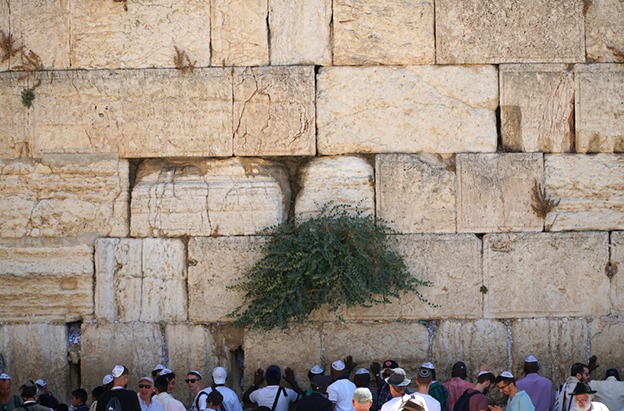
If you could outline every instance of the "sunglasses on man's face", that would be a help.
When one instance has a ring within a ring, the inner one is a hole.
[[[153,387],[150,385],[139,385],[139,388],[144,389],[150,389]]]
[[[186,379],[185,382],[188,383],[194,383],[200,380],[198,379]]]

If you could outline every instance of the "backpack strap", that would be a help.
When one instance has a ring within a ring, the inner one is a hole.
[[[202,392],[199,392],[195,402],[195,406],[197,410],[198,411],[202,410],[201,409],[199,405],[199,399],[201,398],[202,394],[206,396],[207,398],[208,394],[204,391],[200,391]]]
[[[279,398],[280,393],[283,391],[284,391],[284,396],[286,396],[285,388],[283,387],[279,387],[274,401],[273,405],[271,409],[271,411],[275,411],[276,406]]]

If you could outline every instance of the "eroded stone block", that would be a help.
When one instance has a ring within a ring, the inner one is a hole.
[[[238,68],[234,70],[234,103],[233,108],[234,154],[240,156],[273,155],[315,155],[315,95],[314,68],[309,67],[284,67]]]
[[[174,59],[176,55],[175,46],[187,53],[192,61],[198,66],[210,66],[210,6],[207,1],[197,0],[180,1],[174,0],[156,0],[148,2],[119,2],[78,0],[71,3],[71,60],[72,68],[126,68],[175,67]]]
[[[624,93],[624,66],[620,64],[596,64],[592,65],[575,65],[576,97],[576,151],[580,153],[593,152],[624,152]]]
[[[302,168],[299,176],[301,189],[297,196],[295,204],[295,214],[305,218],[315,215],[324,204],[332,202],[336,205],[345,204],[349,206],[348,210],[358,209],[366,215],[374,214],[375,203],[374,182],[374,174],[373,167],[363,158],[352,156],[337,156],[333,157],[322,157],[316,158]]]
[[[226,160],[147,160],[140,165],[133,191],[131,206],[131,231],[133,236],[142,237],[150,236],[251,235],[267,227],[281,223],[287,218],[290,201],[290,189],[287,172],[282,166],[260,159],[233,158]]]
[[[531,207],[532,201],[531,196],[536,183],[542,181],[543,169],[543,154],[510,154],[459,154],[456,159],[457,163],[458,186],[457,227],[458,232],[475,232],[479,233],[503,231],[542,231],[543,223]]]
[[[454,233],[456,229],[456,187],[455,158],[443,158],[439,156],[424,154],[419,155],[399,154],[380,154],[375,157],[376,174],[377,180],[375,185],[377,217],[387,221],[389,226],[403,233],[440,232],[449,232]]]
[[[364,65],[379,64],[392,65],[435,64],[434,7],[433,0],[418,0],[400,1],[396,0],[380,2],[371,0],[339,0],[334,3],[334,65]]]
[[[441,64],[523,63],[534,62],[584,62],[585,54],[583,1],[535,0],[524,1],[522,4],[505,1],[496,3],[483,0],[470,0],[458,2],[453,0],[443,0],[435,2],[436,12],[436,63]]]
[[[624,62],[624,3],[620,0],[591,0],[583,3],[586,9],[585,18],[585,37],[588,62]]]
[[[598,355],[598,361],[601,366],[601,373],[610,368],[615,368],[620,370],[624,361],[624,352],[622,352],[620,344],[615,343],[624,339],[624,318],[620,317],[602,317],[600,318],[595,318],[591,325],[591,355]],[[575,361],[583,362],[588,357],[584,356]]]
[[[0,31],[7,37],[10,33],[10,21],[9,0],[0,0]],[[9,59],[4,60],[0,57],[0,71],[8,70],[9,66]]]
[[[574,145],[574,73],[567,70],[565,65],[545,64],[535,65],[522,64],[518,65],[500,65],[500,86],[501,130],[503,146],[508,150],[527,152],[569,152]]]
[[[610,284],[604,270],[609,258],[608,243],[608,232],[573,232],[571,233],[545,233],[493,234],[484,236],[484,283],[488,290],[485,299],[484,316],[489,317],[500,318],[589,316],[609,314],[610,304],[608,297]]]
[[[24,75],[21,73],[2,73],[0,76],[0,113],[3,113],[0,117],[0,158],[16,158],[29,155],[29,137],[27,128],[29,113],[27,108],[23,106],[22,101],[21,94],[26,84],[17,80]],[[2,65],[0,62],[0,70],[2,70]],[[0,1],[0,10],[1,7],[2,1]]]
[[[318,75],[317,96],[318,153],[326,155],[348,153],[421,152],[444,153],[497,151],[495,110],[498,105],[498,84],[496,67],[490,66],[460,67],[444,66],[411,66],[402,68],[392,67],[337,67],[321,68]]]
[[[612,313],[619,315],[624,314],[624,280],[623,275],[624,271],[619,271],[624,269],[624,232],[612,232],[610,235],[610,248],[611,252],[610,256],[611,272],[613,275],[611,279],[610,298],[613,305],[612,309]]]
[[[174,321],[187,321],[186,256],[184,243],[179,240],[155,239],[129,239],[107,238],[97,240],[95,246],[96,285],[95,292],[95,313],[98,320],[127,322],[134,321],[151,322]]]
[[[78,236],[89,233],[114,236],[126,236],[128,231],[128,212],[127,205],[129,198],[128,162],[111,155],[86,155],[76,156],[59,155],[55,156],[44,156],[42,160],[21,159],[0,161],[0,237],[17,238],[25,236],[32,237],[63,237]]]
[[[582,155],[545,155],[544,181],[547,194],[561,202],[546,216],[545,225],[552,231],[587,230],[601,230],[610,231],[624,228],[624,198],[622,182],[624,178],[624,155],[599,154],[594,156]]]

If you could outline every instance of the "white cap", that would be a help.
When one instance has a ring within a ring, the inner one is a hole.
[[[336,361],[332,363],[332,368],[337,371],[342,371],[345,369],[345,365],[343,361],[339,360]]]
[[[538,362],[536,358],[532,355],[529,355],[525,360],[525,362],[530,363],[536,363]]]
[[[215,384],[225,384],[225,383],[227,376],[227,370],[223,367],[218,366],[214,369],[212,374],[213,378]]]
[[[507,371],[505,371],[501,373],[500,376],[506,378],[514,378],[514,377],[511,372]]]
[[[427,363],[422,364],[421,368],[427,368],[425,369],[435,370],[435,369],[434,365],[430,362],[425,362]]]
[[[489,374],[487,373],[491,374],[491,372],[489,371],[481,371],[478,373],[478,377],[484,374]]]
[[[364,374],[370,374],[370,372],[365,368],[361,368],[357,370],[355,374],[357,375]]]
[[[0,376],[0,380],[11,380],[11,378],[8,374],[4,373],[1,373]]]
[[[316,365],[310,369],[310,371],[312,374],[316,374],[319,375],[323,373],[323,368],[318,365]]]
[[[162,369],[162,370],[159,375],[162,376],[169,374],[172,374],[173,373],[172,370],[168,369],[169,368],[166,368]]]
[[[40,379],[35,382],[35,383],[40,386],[44,387],[46,386],[46,382],[42,379]]]
[[[113,382],[113,376],[111,374],[107,374],[103,379],[103,385],[109,384],[109,383]]]
[[[159,371],[165,369],[165,366],[161,364],[159,364],[152,370],[155,371]]]
[[[111,375],[115,378],[119,378],[123,373],[125,369],[125,367],[121,365],[116,365],[113,369]]]
[[[142,381],[149,381],[152,385],[154,384],[154,380],[150,377],[147,376],[143,377],[139,379],[139,384]]]

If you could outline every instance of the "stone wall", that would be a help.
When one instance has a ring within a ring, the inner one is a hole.
[[[188,404],[190,399],[183,380],[188,369],[200,370],[209,384],[210,369],[220,364],[231,370],[228,384],[240,393],[242,376],[247,387],[254,369],[276,363],[293,368],[304,387],[307,369],[351,354],[363,366],[392,357],[413,375],[423,361],[435,362],[440,380],[449,379],[452,362],[464,360],[472,380],[481,362],[520,375],[523,359],[531,353],[541,361],[541,373],[561,384],[571,364],[597,354],[604,369],[614,366],[624,373],[624,287],[617,269],[624,266],[624,7],[621,0],[525,0],[522,4],[476,0],[375,1],[371,0],[0,0],[1,59],[0,79],[0,367],[14,377],[15,389],[29,377],[49,380],[53,392],[65,401],[78,385],[90,390],[119,362],[132,369],[130,386],[162,361],[180,375],[174,395]],[[340,310],[341,319],[323,309],[313,315],[314,323],[285,331],[251,332],[233,327],[227,314],[241,302],[241,296],[226,289],[261,257],[255,248],[264,241],[256,232],[296,216],[309,216],[330,199],[383,219],[402,233],[390,239],[416,277],[434,282],[421,293],[439,308],[430,307],[411,295],[384,306]],[[538,190],[544,190],[558,205],[539,216]],[[35,92],[31,108],[21,104],[25,89]],[[244,351],[245,371],[238,365]]]

